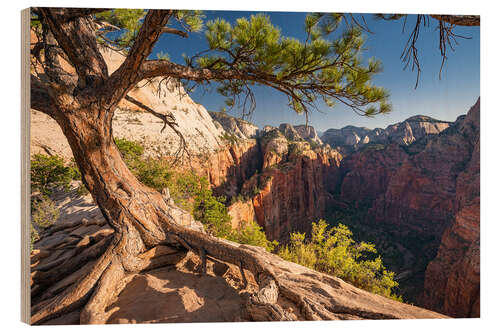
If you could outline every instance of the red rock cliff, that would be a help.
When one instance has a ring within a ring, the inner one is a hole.
[[[242,194],[249,193],[250,200],[253,204],[256,220],[264,229],[268,238],[279,240],[287,240],[291,231],[309,232],[311,228],[311,223],[324,216],[325,209],[330,197],[328,191],[329,178],[338,171],[341,156],[337,151],[326,148],[311,149],[310,144],[304,141],[290,142],[277,130],[266,135],[261,140],[261,147],[263,163],[262,172],[258,175],[250,179],[244,184]]]
[[[480,105],[479,100],[469,112],[459,131],[473,143],[472,155],[465,168],[458,176],[456,183],[456,200],[457,210],[451,225],[444,233],[436,258],[430,262],[426,271],[424,293],[422,300],[422,305],[454,317],[480,317],[480,252],[479,248],[480,242],[480,142],[479,137],[480,115]]]
[[[408,147],[402,147],[391,145],[373,150],[367,150],[351,155],[343,160],[337,190],[342,200],[366,204],[370,208],[365,223],[372,223],[405,233],[409,230],[434,240],[422,248],[420,255],[435,256],[426,269],[424,292],[419,301],[424,306],[457,317],[473,317],[479,315],[479,135],[479,121],[480,105],[478,100],[465,117],[461,117],[450,127],[434,137],[424,138]]]

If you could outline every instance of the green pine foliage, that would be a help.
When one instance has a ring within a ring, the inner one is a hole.
[[[141,9],[115,9],[98,13],[95,16],[98,21],[104,21],[120,29],[114,38],[110,36],[106,36],[107,40],[106,41],[112,41],[116,46],[125,48],[131,46],[142,24],[142,19],[145,15],[145,11]],[[101,37],[100,41],[104,44],[105,40]]]
[[[365,40],[360,29],[355,26],[349,26],[340,36],[333,38],[331,34],[338,26],[326,28],[324,19],[316,18],[312,15],[308,16],[305,23],[306,40],[302,42],[297,39],[282,36],[280,29],[271,23],[269,16],[257,13],[249,18],[238,18],[234,25],[223,19],[216,19],[207,22],[205,36],[210,49],[214,52],[188,60],[188,65],[217,70],[237,69],[242,72],[253,73],[246,80],[227,80],[219,83],[218,92],[228,98],[227,105],[234,105],[238,95],[247,92],[248,85],[259,84],[289,88],[293,92],[289,94],[290,106],[298,113],[304,112],[318,100],[322,100],[329,106],[334,106],[337,101],[345,102],[357,111],[369,116],[390,111],[391,107],[387,100],[389,95],[386,90],[371,83],[373,75],[380,72],[382,68],[380,61],[373,59],[363,60],[361,56]],[[265,76],[273,76],[273,82],[266,82]]]
[[[359,25],[346,22],[344,31],[340,32],[341,23],[345,16],[341,14],[311,14],[306,17],[304,24],[304,38],[299,39],[284,36],[278,26],[273,25],[268,15],[258,14],[240,18],[232,24],[221,17],[204,23],[205,16],[202,11],[190,10],[174,10],[168,24],[169,28],[176,30],[178,34],[189,38],[189,33],[203,31],[209,48],[196,52],[191,56],[182,54],[188,68],[237,71],[239,75],[210,80],[216,84],[218,92],[226,97],[225,104],[230,108],[238,105],[245,108],[253,85],[264,85],[275,89],[287,95],[290,107],[299,113],[307,112],[318,106],[316,102],[323,102],[327,107],[332,107],[337,103],[346,104],[358,113],[370,116],[391,111],[391,106],[388,101],[389,94],[386,90],[373,84],[372,77],[383,69],[379,60],[362,58],[365,40],[362,29]],[[94,18],[99,24],[97,34],[98,41],[126,54],[135,41],[147,12],[143,10],[131,9],[114,9],[95,14]],[[162,52],[157,55],[158,60],[169,61],[170,57]],[[194,84],[202,84],[210,82],[199,82]],[[36,16],[32,22],[36,23]]]
[[[330,229],[326,221],[321,220],[312,224],[312,230],[311,239],[307,241],[304,233],[290,233],[290,244],[280,248],[277,254],[286,260],[294,262],[312,269],[336,276],[362,289],[401,301],[401,297],[394,294],[392,290],[399,285],[394,279],[394,273],[389,271],[384,267],[381,257],[377,256],[377,252],[373,244],[364,242],[357,243],[353,240],[351,231],[342,223]]]
[[[101,12],[94,15],[97,22],[107,22],[98,33],[98,42],[103,43],[110,44],[121,49],[126,52],[132,45],[142,25],[143,20],[146,14],[146,10],[140,9],[127,9],[119,8]],[[203,27],[203,20],[204,16],[202,12],[198,10],[175,10],[173,19],[184,28],[188,31],[200,31]]]

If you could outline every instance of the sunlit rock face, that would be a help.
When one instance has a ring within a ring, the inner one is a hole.
[[[167,81],[158,79],[141,82],[128,92],[130,96],[159,113],[173,115],[177,124],[177,130],[184,136],[190,152],[194,155],[200,155],[209,154],[222,148],[224,144],[220,137],[224,134],[224,129],[215,125],[210,115],[202,105],[193,101],[179,82],[172,80]],[[168,126],[164,127],[163,121],[126,100],[122,100],[115,111],[113,122],[113,133],[115,137],[124,138],[139,142],[145,147],[145,155],[155,157],[162,157],[174,154],[178,150],[180,142],[179,136]],[[31,110],[31,153],[50,153],[62,156],[68,160],[72,158],[72,153],[62,132],[56,122],[51,118],[39,112]],[[106,62],[110,74],[118,68],[124,60],[124,56],[117,52],[104,48],[101,52]]]
[[[212,118],[216,126],[220,125],[227,132],[232,134],[241,139],[246,139],[255,138],[258,132],[258,127],[249,122],[239,118],[230,116],[223,112],[208,112]]]
[[[256,220],[264,229],[269,238],[283,241],[288,239],[290,232],[310,232],[312,222],[316,221],[323,216],[331,197],[328,191],[331,182],[329,178],[337,172],[342,158],[338,152],[328,147],[323,147],[312,149],[310,143],[303,141],[289,142],[282,133],[268,132],[271,138],[262,138],[260,142],[263,159],[263,165],[262,172],[245,183],[243,189],[243,193],[251,193],[251,201],[254,207]]]
[[[309,142],[311,142],[317,145],[322,145],[323,143],[319,137],[314,127],[306,125],[298,125],[293,127],[295,128],[295,129],[300,136],[300,137]]]
[[[258,134],[258,154],[253,155],[252,161],[257,161],[261,163],[254,174],[244,180],[239,192],[238,200],[229,206],[229,212],[232,217],[233,226],[237,226],[252,219],[262,226],[269,239],[284,241],[288,239],[290,232],[309,232],[311,228],[311,223],[323,217],[326,208],[331,199],[329,192],[334,185],[333,179],[337,173],[342,156],[337,151],[327,146],[321,146],[316,142],[317,135],[313,128],[297,128],[288,124],[282,124],[278,127],[267,126]]]

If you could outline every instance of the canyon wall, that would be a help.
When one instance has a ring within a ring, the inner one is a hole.
[[[456,212],[450,226],[444,233],[437,255],[430,263],[426,271],[424,293],[422,299],[422,305],[437,310],[454,317],[480,317],[480,311],[480,130],[480,107],[479,100],[470,111],[459,129],[468,143],[467,147],[471,152],[471,156],[464,168],[457,177],[456,184]]]
[[[328,147],[317,147],[313,149],[310,142],[303,138],[289,124],[283,124],[278,128],[266,128],[259,136],[261,166],[253,176],[246,179],[242,186],[236,202],[229,207],[229,211],[233,218],[233,225],[253,219],[263,228],[268,238],[273,240],[286,241],[289,237],[290,232],[311,232],[311,223],[323,217],[326,208],[331,198],[328,190],[329,178],[337,172],[342,156],[336,151]],[[311,139],[314,145],[317,137],[309,131],[303,131],[304,135],[307,139]],[[298,136],[286,137],[290,129]]]
[[[288,240],[290,232],[311,232],[311,223],[323,217],[331,196],[327,190],[328,180],[332,173],[337,172],[341,158],[340,154],[334,150],[323,148],[312,150],[307,143],[288,144],[287,151],[284,158],[276,158],[277,152],[271,149],[276,145],[273,143],[269,143],[263,147],[264,165],[260,177],[266,180],[265,184],[257,194],[252,197],[253,204],[257,221],[264,229],[268,238],[283,241]],[[249,181],[245,186],[250,187],[256,185]]]
[[[478,100],[465,117],[460,117],[452,124],[438,134],[422,137],[409,146],[394,143],[382,146],[368,146],[342,160],[336,191],[339,197],[346,202],[354,202],[359,206],[368,207],[368,214],[363,222],[379,228],[398,232],[402,237],[411,232],[425,238],[427,242],[421,244],[418,255],[432,259],[426,269],[423,293],[418,300],[419,304],[450,315],[461,317],[478,316],[479,311],[479,124],[480,104]]]

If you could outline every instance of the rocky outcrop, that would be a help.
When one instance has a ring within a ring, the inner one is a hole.
[[[275,129],[268,129],[260,140],[262,159],[262,171],[243,184],[242,194],[249,199],[253,206],[256,222],[263,227],[268,238],[284,241],[288,239],[290,231],[309,232],[311,228],[311,223],[324,216],[325,209],[330,199],[328,191],[329,177],[337,172],[341,158],[340,154],[328,147],[312,149],[309,143],[302,140],[293,142],[285,137],[286,133],[290,134],[290,127],[281,126],[282,131]]]
[[[441,312],[459,317],[476,316],[479,312],[479,136],[479,99],[465,117],[459,117],[455,123],[440,131],[446,125],[421,117],[411,118],[391,136],[397,141],[387,146],[368,145],[342,161],[337,184],[337,192],[343,201],[350,201],[369,208],[364,222],[392,232],[398,232],[402,237],[411,233],[427,240],[419,245],[419,251],[413,255],[432,259],[425,272],[424,296],[419,298],[419,303]],[[414,137],[431,133],[411,143]],[[421,124],[416,126],[411,123]]]
[[[306,141],[315,146],[319,146],[323,145],[323,143],[315,131],[314,127],[306,125],[298,125],[294,126],[290,124],[286,123],[282,123],[279,127],[279,131],[284,135],[287,140],[292,141]],[[268,131],[272,129],[271,127],[265,127],[264,132]]]
[[[240,118],[234,117],[228,115],[224,112],[208,112],[213,119],[216,126],[220,126],[227,132],[232,134],[238,138],[242,139],[246,139],[255,138],[258,132],[258,127],[249,122],[244,120]]]
[[[279,131],[283,134],[286,139],[292,141],[300,141],[302,138],[295,128],[295,127],[290,124],[286,123],[282,123],[279,127]]]
[[[351,148],[357,147],[358,143],[370,133],[370,129],[363,127],[347,126],[341,129],[329,129],[322,135],[321,139],[324,143],[328,144],[333,147],[342,147]]]
[[[322,135],[321,140],[333,147],[339,147],[343,153],[351,153],[358,150],[362,147],[369,144],[381,144],[385,145],[393,143],[401,145],[407,146],[422,138],[437,134],[448,128],[452,124],[449,122],[436,120],[426,116],[418,115],[409,118],[400,123],[390,125],[385,129],[378,128],[371,130],[365,127],[347,126],[341,129],[329,129]]]
[[[309,142],[318,145],[323,145],[323,142],[322,142],[314,128],[314,127],[306,125],[296,125],[294,127],[297,132],[300,136],[300,137]]]
[[[228,188],[227,183],[215,188],[216,192],[233,198],[232,203],[229,207],[229,213],[232,218],[233,227],[237,227],[249,221],[256,221],[264,230],[269,239],[286,241],[291,231],[310,232],[311,223],[323,217],[327,206],[331,198],[330,191],[340,163],[341,155],[336,151],[327,146],[318,147],[315,140],[316,133],[312,127],[307,132],[300,130],[303,138],[293,125],[283,124],[278,128],[267,126],[259,133],[258,141],[258,149],[252,147],[245,155],[249,157],[240,163],[236,163],[234,167],[238,170],[238,165],[251,165],[249,171],[239,174],[239,181]],[[312,139],[311,144],[305,138]],[[257,162],[261,165],[253,164]]]

